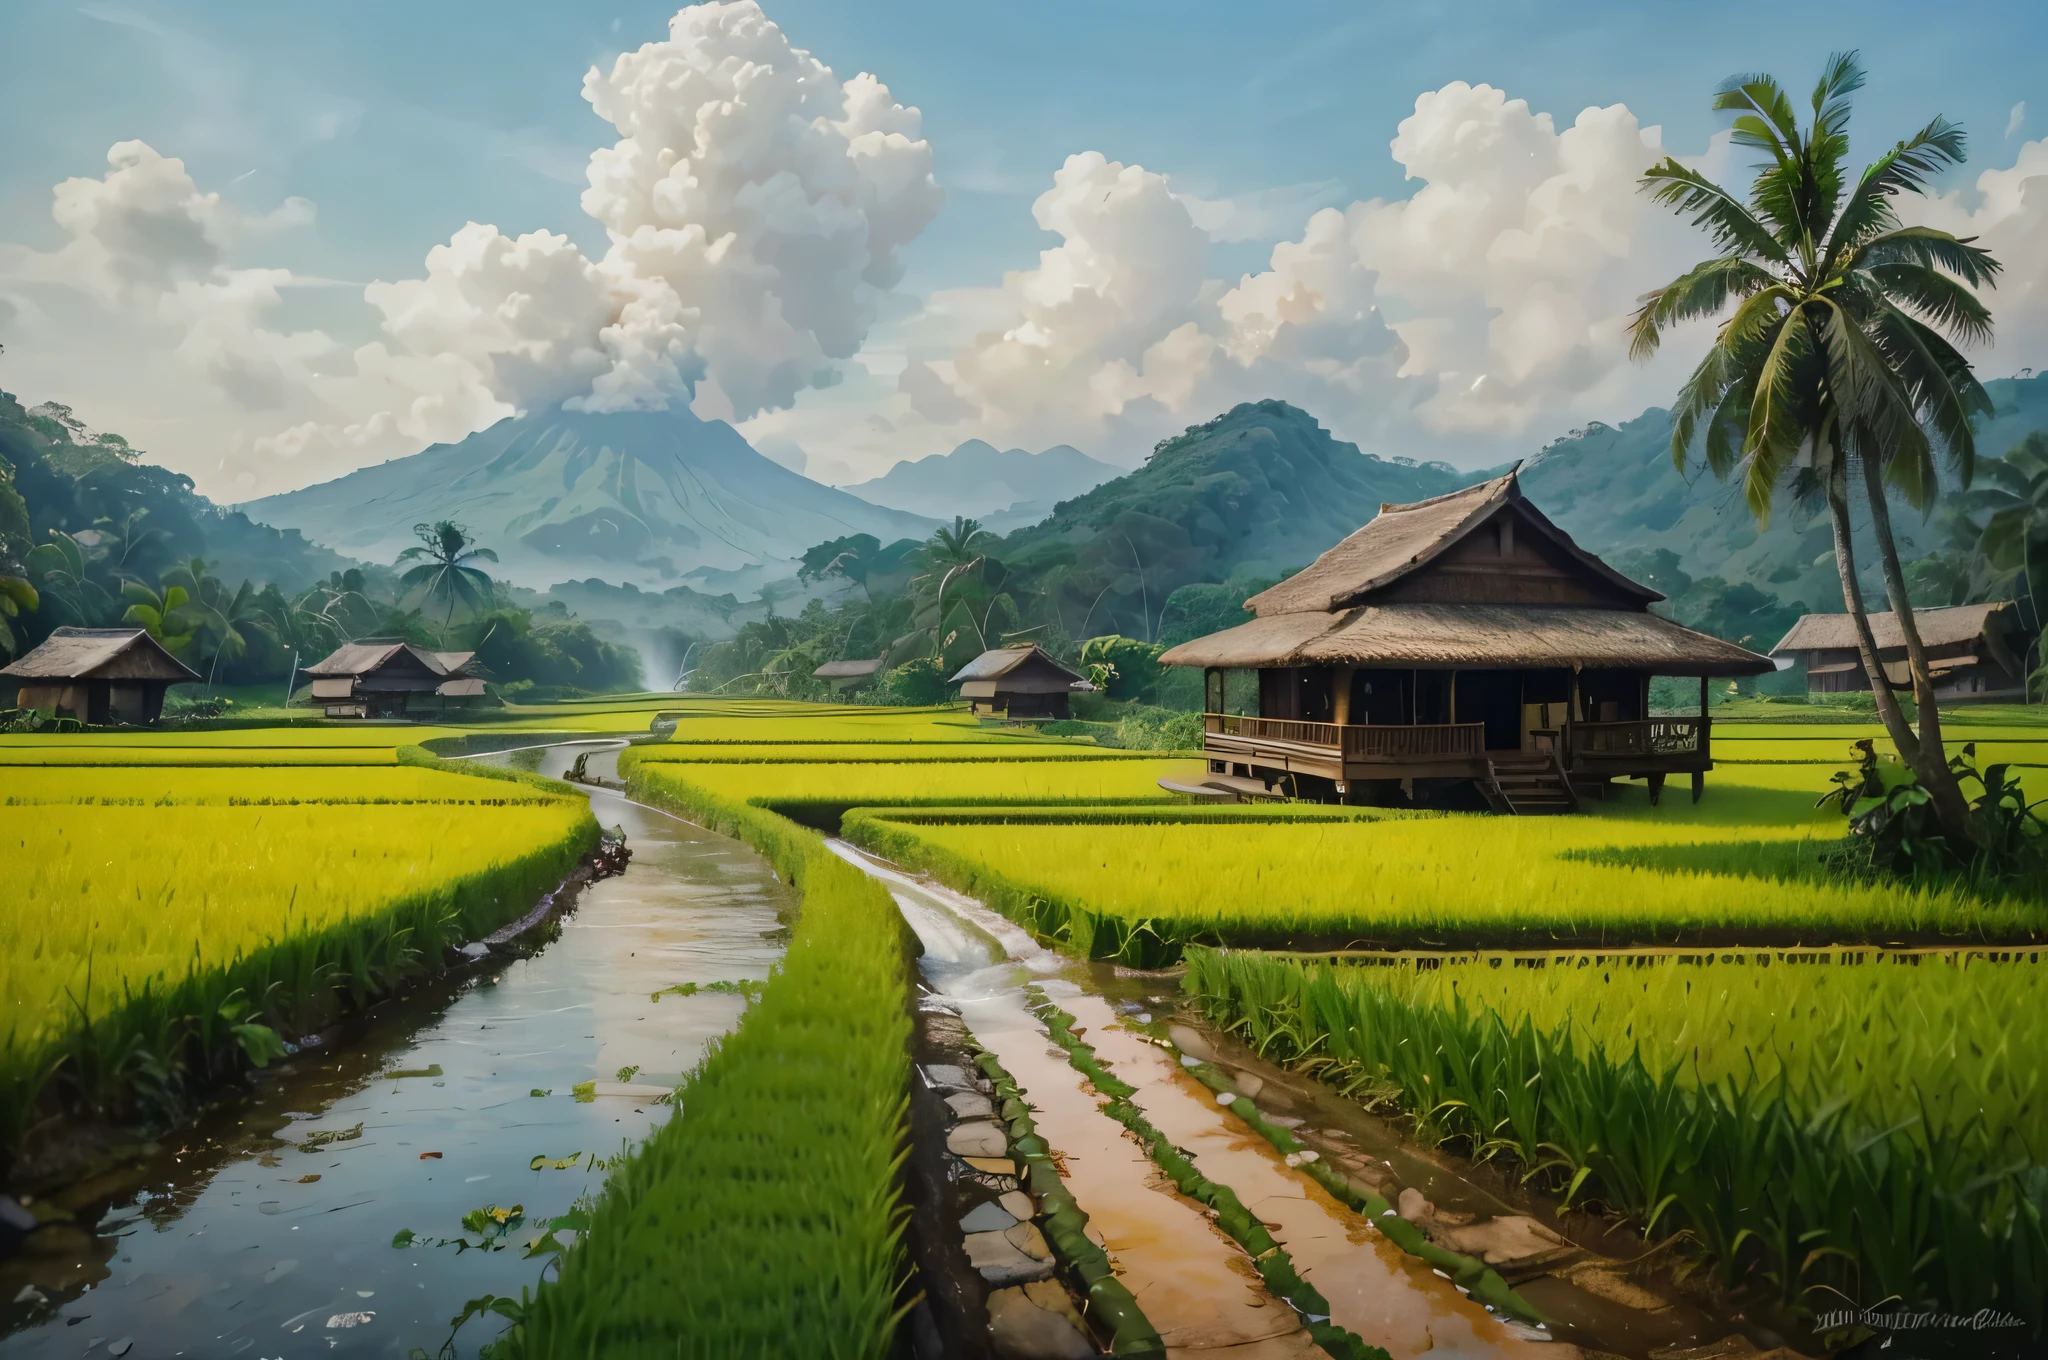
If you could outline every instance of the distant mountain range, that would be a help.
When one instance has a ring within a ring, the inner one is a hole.
[[[1654,407],[1618,428],[1596,423],[1555,442],[1524,462],[1520,483],[1538,507],[1588,549],[1612,558],[1633,549],[1674,551],[1687,575],[1751,583],[1787,602],[1803,601],[1815,612],[1841,609],[1841,591],[1832,556],[1832,531],[1824,508],[1805,509],[1782,497],[1767,527],[1760,531],[1744,503],[1739,485],[1696,469],[1681,477],[1670,461],[1671,414]],[[1982,461],[2000,457],[2033,430],[2048,429],[2048,374],[2025,379],[1998,379],[1985,383],[1995,413],[1978,428],[1978,453]],[[1902,556],[1910,560],[1940,547],[1915,514],[1901,506],[1893,516]],[[1852,498],[1853,518],[1859,529],[1868,522],[1859,495]],[[1875,570],[1874,554],[1864,553],[1861,565]],[[1473,475],[1496,476],[1504,467]]]
[[[1001,450],[979,439],[964,442],[949,453],[898,462],[883,476],[843,488],[872,503],[944,521],[960,515],[976,518],[989,530],[1000,533],[1035,523],[1051,514],[1057,502],[1077,496],[1121,475],[1124,470],[1099,461],[1070,446],[1059,445],[1035,454],[1020,448]]]
[[[354,557],[388,563],[413,542],[414,524],[452,518],[500,555],[503,577],[531,587],[588,576],[657,590],[687,582],[713,592],[748,591],[794,573],[794,560],[818,541],[867,532],[885,541],[927,535],[936,522],[817,483],[759,454],[728,423],[701,420],[689,411],[591,413],[552,408],[504,420],[465,439],[241,507],[255,520],[301,531],[307,538]]]

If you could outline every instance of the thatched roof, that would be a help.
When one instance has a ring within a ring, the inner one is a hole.
[[[1774,669],[1765,657],[1646,612],[1561,606],[1465,605],[1398,603],[1330,612],[1294,612],[1265,615],[1236,627],[1176,646],[1161,656],[1164,664],[1227,668],[1340,665],[1403,668],[1459,668],[1564,667],[1646,669],[1660,674],[1722,676],[1758,674]]]
[[[319,662],[305,668],[303,673],[313,676],[361,676],[374,674],[395,663],[401,671],[411,671],[428,676],[449,677],[462,675],[474,657],[475,652],[445,652],[431,651],[401,642],[354,642],[345,644]]]
[[[120,679],[125,680],[160,680],[172,683],[191,683],[201,678],[141,628],[82,628],[65,626],[55,629],[47,640],[0,671],[0,675],[26,680]]]
[[[815,678],[836,679],[853,679],[873,676],[882,666],[882,658],[837,660],[824,663],[815,668],[812,673]]]
[[[966,664],[947,683],[954,684],[971,681],[997,680],[1012,673],[1036,657],[1044,664],[1077,681],[1083,679],[1080,675],[1058,661],[1036,644],[1023,647],[993,649],[986,651]]]
[[[2016,611],[2011,601],[1913,610],[1923,643],[1930,648],[1970,643],[1990,632],[2007,632],[2019,626]],[[1852,616],[1847,613],[1802,615],[1770,653],[1778,655],[1811,650],[1856,649],[1859,644]],[[1896,612],[1871,613],[1867,615],[1879,650],[1904,649],[1904,637]]]
[[[1245,607],[1261,617],[1301,612],[1323,613],[1347,608],[1424,566],[1512,504],[1521,523],[1556,546],[1588,572],[1617,590],[1622,598],[1645,604],[1664,598],[1660,593],[1636,583],[1584,550],[1524,498],[1518,484],[1518,466],[1503,476],[1423,501],[1406,504],[1383,504],[1377,517],[1327,551],[1301,572],[1248,600]]]

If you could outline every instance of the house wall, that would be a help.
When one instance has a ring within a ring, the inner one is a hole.
[[[1371,596],[1371,603],[1508,604],[1640,608],[1639,604],[1606,580],[1581,565],[1509,506],[1423,567]]]

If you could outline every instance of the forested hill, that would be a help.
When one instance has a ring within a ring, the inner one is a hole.
[[[1051,518],[1005,537],[995,553],[1011,571],[1054,590],[1065,631],[1079,637],[1115,631],[1138,637],[1154,636],[1165,599],[1181,585],[1270,576],[1305,564],[1376,515],[1382,502],[1408,502],[1453,490],[1466,479],[1448,464],[1379,459],[1335,439],[1307,413],[1280,400],[1245,404],[1159,444],[1143,467],[1058,505]]]
[[[1832,558],[1832,536],[1823,507],[1803,509],[1783,496],[1767,528],[1759,532],[1736,483],[1723,483],[1696,468],[1681,476],[1670,459],[1671,415],[1654,407],[1618,428],[1596,423],[1550,445],[1524,463],[1521,486],[1539,508],[1592,551],[1621,560],[1641,552],[1672,551],[1687,574],[1755,585],[1787,601],[1802,600],[1815,609],[1839,608],[1840,592]],[[1995,413],[1979,426],[1979,459],[1999,458],[2033,430],[2048,429],[2048,375],[1986,382]],[[1902,555],[1910,560],[1949,547],[1946,519],[1939,510],[1930,522],[1909,511],[1894,514]],[[1868,518],[1859,510],[1855,517],[1859,529]]]
[[[355,563],[305,540],[295,531],[281,531],[221,507],[193,490],[192,479],[147,462],[118,435],[92,433],[64,407],[49,403],[27,410],[14,395],[0,391],[0,476],[8,476],[25,504],[26,524],[18,527],[24,540],[16,549],[48,541],[50,531],[79,535],[119,553],[128,574],[147,580],[172,563],[203,556],[224,579],[274,583],[289,594]]]

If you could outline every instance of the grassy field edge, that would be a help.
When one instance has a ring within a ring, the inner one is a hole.
[[[752,845],[800,894],[802,909],[787,953],[738,1027],[715,1045],[676,1093],[676,1113],[615,1172],[556,1278],[543,1282],[524,1303],[498,1353],[514,1357],[762,1357],[798,1354],[876,1360],[889,1356],[906,1299],[905,1211],[899,1181],[908,1143],[912,939],[886,889],[827,851],[818,835],[760,808],[730,802],[676,779],[648,780],[628,757],[620,762],[632,796]]]

